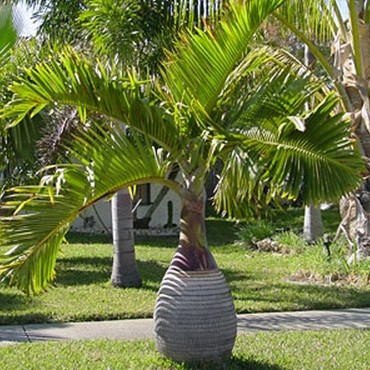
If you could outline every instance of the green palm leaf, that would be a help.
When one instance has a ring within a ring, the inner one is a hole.
[[[224,209],[238,217],[249,213],[244,210],[255,196],[268,201],[270,195],[260,191],[267,184],[272,195],[279,194],[296,198],[300,195],[305,203],[316,203],[324,199],[334,201],[344,194],[352,191],[355,184],[359,185],[361,180],[358,174],[364,169],[364,165],[356,149],[356,144],[348,141],[348,134],[349,124],[342,121],[342,114],[331,116],[331,112],[338,102],[337,98],[332,93],[316,109],[305,118],[305,131],[298,130],[292,121],[287,121],[271,130],[271,124],[252,128],[237,137],[244,145],[244,157],[250,160],[241,161],[233,150],[230,155],[234,161],[227,161],[215,199],[219,209]],[[233,181],[236,172],[240,178],[239,182],[244,186],[235,187]],[[250,163],[257,157],[257,162],[253,167]],[[259,191],[252,193],[258,187]]]
[[[57,252],[70,223],[86,208],[108,195],[113,194],[121,188],[154,181],[178,191],[176,184],[166,178],[171,171],[170,162],[164,156],[148,145],[148,141],[135,137],[132,133],[128,139],[124,130],[116,127],[114,129],[94,127],[87,131],[81,131],[71,145],[70,151],[80,163],[57,168],[54,175],[48,175],[44,177],[40,186],[27,186],[10,189],[0,204],[0,208],[13,216],[0,218],[0,244],[13,249],[9,253],[0,256],[0,276],[10,279],[10,283],[27,292],[36,293],[45,288],[53,279],[55,274],[54,269]]]
[[[13,125],[17,125],[28,113],[32,117],[49,105],[56,103],[77,106],[81,119],[86,120],[87,112],[97,112],[111,119],[131,125],[131,127],[148,135],[160,145],[167,149],[181,146],[177,138],[176,128],[170,118],[165,118],[159,108],[150,100],[150,81],[139,81],[133,73],[122,76],[122,71],[107,63],[103,64],[98,61],[91,62],[86,58],[78,55],[68,47],[51,61],[39,64],[33,69],[27,70],[27,77],[22,78],[11,87],[12,91],[17,94],[17,98],[4,108],[0,113],[5,118],[12,119]]]
[[[16,41],[18,36],[17,31],[14,25],[13,20],[13,11],[12,6],[8,5],[0,5],[0,55],[13,46]],[[4,59],[0,57],[0,64],[2,59]]]
[[[285,19],[287,23],[294,25],[300,29],[305,34],[309,40],[324,43],[331,40],[338,30],[338,22],[334,21],[335,14],[339,9],[336,1],[328,0],[287,0],[274,14]]]
[[[191,106],[195,99],[208,115],[216,104],[218,96],[224,88],[226,80],[230,74],[247,50],[248,42],[262,21],[272,12],[284,2],[284,0],[273,0],[261,2],[249,1],[242,5],[237,2],[230,3],[230,11],[227,17],[217,27],[214,35],[210,30],[206,33],[200,32],[194,37],[184,36],[177,48],[163,68],[163,77],[170,90],[173,100]]]

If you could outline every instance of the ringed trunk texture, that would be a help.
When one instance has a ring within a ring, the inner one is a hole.
[[[180,243],[172,262],[163,279],[158,293],[154,315],[155,328],[154,333],[157,348],[160,353],[177,361],[221,361],[228,358],[231,354],[235,341],[237,329],[237,321],[232,297],[224,277],[206,246],[204,222],[204,207],[203,200],[192,200],[186,199],[181,215],[181,222]]]
[[[141,284],[141,280],[139,272],[137,268],[134,245],[133,221],[132,206],[132,201],[128,189],[123,189],[115,194],[112,200],[111,208],[112,212],[112,229],[114,249],[112,273],[111,278],[112,285],[118,287],[139,287]]]

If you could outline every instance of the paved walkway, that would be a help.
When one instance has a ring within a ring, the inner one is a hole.
[[[50,324],[39,324],[4,326],[0,326],[0,345],[7,345],[16,342],[28,342],[58,340],[73,340],[106,338],[111,339],[124,339],[129,340],[151,338],[154,326],[152,319],[139,319],[135,320],[128,320],[74,323]],[[238,315],[238,334],[243,334],[254,333],[259,331],[280,330],[312,330],[329,329],[370,328],[370,308],[363,308],[359,309],[329,310],[254,314],[248,314]]]

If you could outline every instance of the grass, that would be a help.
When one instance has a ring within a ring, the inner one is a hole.
[[[207,370],[220,369],[260,369],[271,370],[308,369],[344,370],[351,369],[362,370],[369,369],[370,363],[368,356],[368,345],[370,341],[370,330],[335,330],[331,331],[275,332],[269,332],[238,336],[232,358],[223,364],[204,364],[199,365],[174,362],[159,355],[156,351],[152,340],[140,341],[120,341],[104,340],[36,343],[20,344],[0,348],[1,367],[8,370],[29,369],[105,369],[117,370],[122,369],[165,369]]]
[[[156,294],[161,280],[173,256],[177,242],[177,238],[162,238],[138,239],[136,243],[136,253],[143,284],[142,289],[115,289],[109,283],[112,261],[112,246],[107,236],[92,236],[72,233],[69,237],[70,244],[64,247],[57,264],[57,279],[54,287],[50,288],[47,293],[34,297],[28,297],[12,288],[0,287],[0,324],[15,324],[119,319],[152,317]],[[214,255],[220,267],[224,272],[229,283],[238,313],[295,310],[302,310],[370,306],[370,285],[305,284],[293,282],[288,279],[309,270],[313,264],[325,270],[321,246],[307,248],[301,253],[284,254],[260,253],[243,248],[234,243],[240,227],[231,222],[219,219],[208,219],[207,226],[209,241]],[[278,215],[276,224],[287,224],[287,219],[291,219],[290,226],[295,223],[299,213],[295,210],[289,214]]]

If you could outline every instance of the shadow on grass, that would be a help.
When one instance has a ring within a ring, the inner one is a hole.
[[[36,304],[34,299],[32,297],[28,297],[21,292],[15,293],[4,291],[5,292],[0,291],[0,325],[16,325],[32,323],[50,322],[50,315],[37,312],[25,312],[30,309]]]
[[[94,234],[90,233],[72,232],[68,232],[66,236],[66,240],[70,243],[85,244],[112,244],[112,236],[108,234]]]
[[[215,370],[213,369],[222,370],[246,370],[244,369],[253,370],[282,370],[283,368],[279,366],[275,365],[268,364],[263,362],[257,361],[250,359],[245,359],[239,358],[233,355],[230,359],[223,363],[183,363],[182,368],[186,370]]]
[[[281,283],[261,286],[256,286],[252,283],[250,287],[246,289],[241,289],[236,286],[229,280],[231,290],[235,299],[242,301],[269,302],[281,304],[284,310],[284,304],[291,306],[292,301],[299,310],[326,309],[356,307],[366,307],[370,306],[370,297],[369,290],[361,290],[350,287],[341,287],[318,285],[299,285],[286,283],[285,285]]]
[[[147,245],[152,247],[169,248],[175,250],[178,244],[178,236],[173,235],[175,236],[136,236],[135,239],[135,244],[138,245]]]
[[[165,267],[152,260],[148,261],[142,261],[138,260],[137,263],[138,268],[143,282],[142,286],[143,288],[157,291],[159,289],[157,288],[154,289],[151,285],[151,283],[155,283],[155,285],[159,285],[168,267]]]
[[[0,312],[8,312],[15,309],[21,309],[30,302],[31,298],[28,297],[24,295],[20,292],[16,293],[6,292],[1,292],[0,290]]]
[[[74,257],[72,258],[64,258],[58,261],[57,270],[57,285],[69,286],[88,285],[109,282],[112,269],[112,258],[108,257]],[[146,261],[137,260],[137,265],[143,281],[143,285],[144,289],[146,286],[145,282],[152,282],[156,284],[159,284],[163,277],[167,268],[152,260]]]
[[[207,237],[209,245],[215,247],[224,246],[228,244],[232,244],[238,239],[237,234],[240,226],[235,225],[235,223],[231,221],[223,219],[207,219],[206,222]]]
[[[112,265],[112,258],[106,257],[74,257],[72,258],[64,258],[58,261],[57,266],[57,285],[73,286],[94,284],[109,281]]]
[[[253,274],[248,273],[248,271],[233,270],[224,268],[221,269],[226,279],[227,283],[231,285],[235,280],[236,282],[245,281],[254,280]]]
[[[235,223],[229,220],[217,218],[206,219],[206,226],[208,241],[210,245],[216,247],[234,243],[238,239],[237,234],[240,226],[235,225]],[[76,232],[69,232],[66,237],[66,238],[69,243],[88,244],[112,244],[112,236],[107,234],[95,234]],[[137,245],[144,244],[155,247],[170,248],[176,248],[178,244],[178,235],[168,236],[158,236],[155,235],[151,236],[135,236],[135,242]]]
[[[75,232],[69,232],[66,237],[66,240],[71,244],[113,244],[112,236],[107,234],[98,234]],[[138,245],[143,244],[155,247],[170,248],[175,248],[178,243],[178,235],[170,236],[160,236],[154,235],[152,236],[135,236],[135,244]]]

